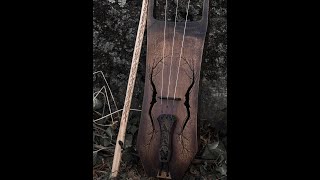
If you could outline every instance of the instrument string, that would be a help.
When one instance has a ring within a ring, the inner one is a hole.
[[[179,77],[180,66],[181,64],[182,54],[184,46],[185,33],[186,29],[187,21],[188,14],[190,2],[190,0],[189,0],[187,5],[186,10],[187,12],[186,13],[184,27],[182,42],[180,52],[179,61],[177,75],[175,86],[174,93],[174,100],[176,97],[176,93],[177,85]]]
[[[167,17],[166,19],[167,9],[167,0],[166,1],[165,7],[164,20],[165,18],[164,29],[163,44],[162,59],[163,63],[162,61],[162,72],[161,87],[161,97],[163,97],[162,94],[163,96],[163,78],[164,80],[163,75],[164,71],[165,57],[164,58],[165,50],[165,44],[166,28],[166,21]],[[161,105],[162,103],[162,98],[161,99]]]
[[[185,35],[189,10],[190,4],[190,0],[188,0],[188,3],[186,9],[186,13],[184,25],[182,40],[180,51],[178,67],[178,70],[176,76],[176,80],[174,89],[174,93],[173,97],[174,99],[176,98],[177,84],[178,86],[179,77],[181,62],[184,46]],[[175,41],[176,29],[178,9],[179,4],[179,0],[177,0],[175,11],[175,21],[173,34],[172,43],[171,53],[170,66],[168,83],[167,92],[167,106],[170,92],[170,86],[171,82],[172,70],[173,58]],[[161,97],[163,97],[164,72],[165,58],[166,33],[167,19],[167,8],[168,4],[167,0],[166,1],[165,6],[164,11],[165,9],[164,18],[165,18],[163,34],[164,34],[163,39],[162,59],[163,63],[162,64],[162,69],[161,88]],[[161,103],[162,105],[163,98],[161,98]],[[173,100],[173,105],[174,107],[174,102],[175,100]]]
[[[171,60],[169,74],[168,86],[167,93],[167,99],[168,99],[170,91],[171,75],[172,70],[173,54],[174,49],[175,37],[176,28],[177,18],[177,12],[178,8],[179,0],[177,0],[175,14],[175,21],[173,35],[172,45],[171,54]],[[167,103],[168,105],[168,100]]]

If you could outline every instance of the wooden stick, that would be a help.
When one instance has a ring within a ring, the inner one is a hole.
[[[114,178],[116,178],[118,174],[119,170],[122,153],[122,149],[119,143],[120,142],[124,143],[127,124],[128,117],[130,109],[131,102],[136,76],[139,60],[144,33],[145,29],[147,12],[148,2],[148,0],[143,0],[142,5],[140,18],[137,35],[135,43],[134,51],[132,61],[130,73],[128,82],[127,89],[124,106],[121,119],[120,126],[117,138],[113,161],[111,176],[109,177]]]

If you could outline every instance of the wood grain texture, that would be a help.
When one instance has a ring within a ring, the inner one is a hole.
[[[171,153],[171,158],[169,164],[169,169],[172,179],[181,179],[188,168],[198,150],[197,131],[197,123],[198,101],[199,84],[202,56],[207,27],[209,5],[208,0],[204,0],[202,19],[198,21],[187,22],[187,24],[178,79],[177,84],[176,93],[174,95],[180,56],[180,52],[183,36],[184,22],[176,22],[175,42],[173,47],[172,66],[171,65],[172,40],[174,29],[174,22],[167,22],[166,27],[165,48],[164,59],[162,56],[164,33],[163,34],[164,25],[164,21],[157,21],[153,16],[154,0],[150,0],[148,9],[147,30],[147,46],[146,75],[143,104],[137,142],[138,152],[146,173],[150,176],[156,177],[161,165],[159,158],[160,141],[161,133],[157,118],[163,114],[170,114],[176,116],[176,121],[172,136]],[[162,97],[171,97],[171,99],[162,98],[162,103],[160,98],[162,90]],[[174,96],[181,100],[171,100]],[[162,67],[163,69],[163,82],[162,79]]]
[[[142,43],[145,29],[147,16],[148,0],[143,0],[142,5],[140,18],[135,46],[132,61],[127,88],[127,89],[124,106],[121,118],[120,126],[117,138],[115,150],[112,167],[111,178],[113,178],[117,177],[119,171],[120,163],[122,155],[122,149],[119,142],[120,142],[124,143],[127,124],[128,117],[130,109],[131,102],[136,76],[140,55]]]

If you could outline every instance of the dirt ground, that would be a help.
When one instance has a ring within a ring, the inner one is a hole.
[[[204,48],[202,64],[199,97],[198,124],[200,127],[200,134],[199,151],[194,161],[190,166],[183,179],[227,179],[227,62],[227,0],[210,0],[209,19],[206,39]],[[135,40],[140,17],[141,1],[127,0],[93,0],[93,71],[102,71],[112,92],[115,102],[113,104],[111,94],[107,95],[110,102],[110,109],[106,108],[103,113],[101,109],[97,110],[98,114],[94,114],[94,119],[98,118],[123,107]],[[111,170],[114,146],[119,125],[119,123],[115,123],[111,126],[103,126],[94,124],[93,136],[94,146],[93,173],[94,179],[108,179]],[[123,156],[121,166],[120,179],[148,179],[143,169],[136,151],[136,139],[140,116],[140,112],[131,110],[129,119]],[[143,97],[143,92],[145,77],[146,43],[146,32],[141,52],[141,56],[137,74],[131,108],[136,109],[141,109]],[[201,19],[202,0],[197,0],[190,3],[189,15],[188,19],[192,21]],[[156,0],[155,19],[164,20],[164,0]],[[106,85],[101,75],[96,74],[94,77],[93,88],[95,93],[102,87]],[[174,9],[175,5],[173,0],[168,0],[169,5],[168,10],[168,21],[174,21]],[[101,124],[110,124],[119,120],[119,113],[113,115],[98,122]],[[182,21],[185,16],[183,5],[187,0],[180,0],[178,21]],[[102,101],[104,97],[100,95],[97,97]],[[98,148],[102,149],[97,152]]]

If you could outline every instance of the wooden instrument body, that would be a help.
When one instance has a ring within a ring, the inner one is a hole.
[[[165,178],[158,174],[162,167],[160,160],[161,159],[159,151],[164,146],[160,144],[162,130],[160,128],[161,123],[157,118],[164,114],[174,116],[175,122],[169,131],[171,140],[169,141],[170,153],[168,168],[170,174],[167,178],[177,179],[181,179],[196,154],[198,150],[197,133],[197,118],[198,96],[200,73],[203,49],[206,34],[208,17],[209,0],[204,0],[202,19],[198,21],[187,22],[181,59],[179,67],[180,54],[184,31],[184,22],[177,22],[174,35],[175,22],[167,22],[166,26],[164,59],[163,57],[164,33],[165,21],[157,21],[153,16],[154,0],[150,0],[148,9],[147,32],[147,47],[146,74],[142,112],[139,129],[137,142],[138,152],[144,168],[146,172],[149,176]],[[175,36],[173,50],[172,54],[173,36]]]

